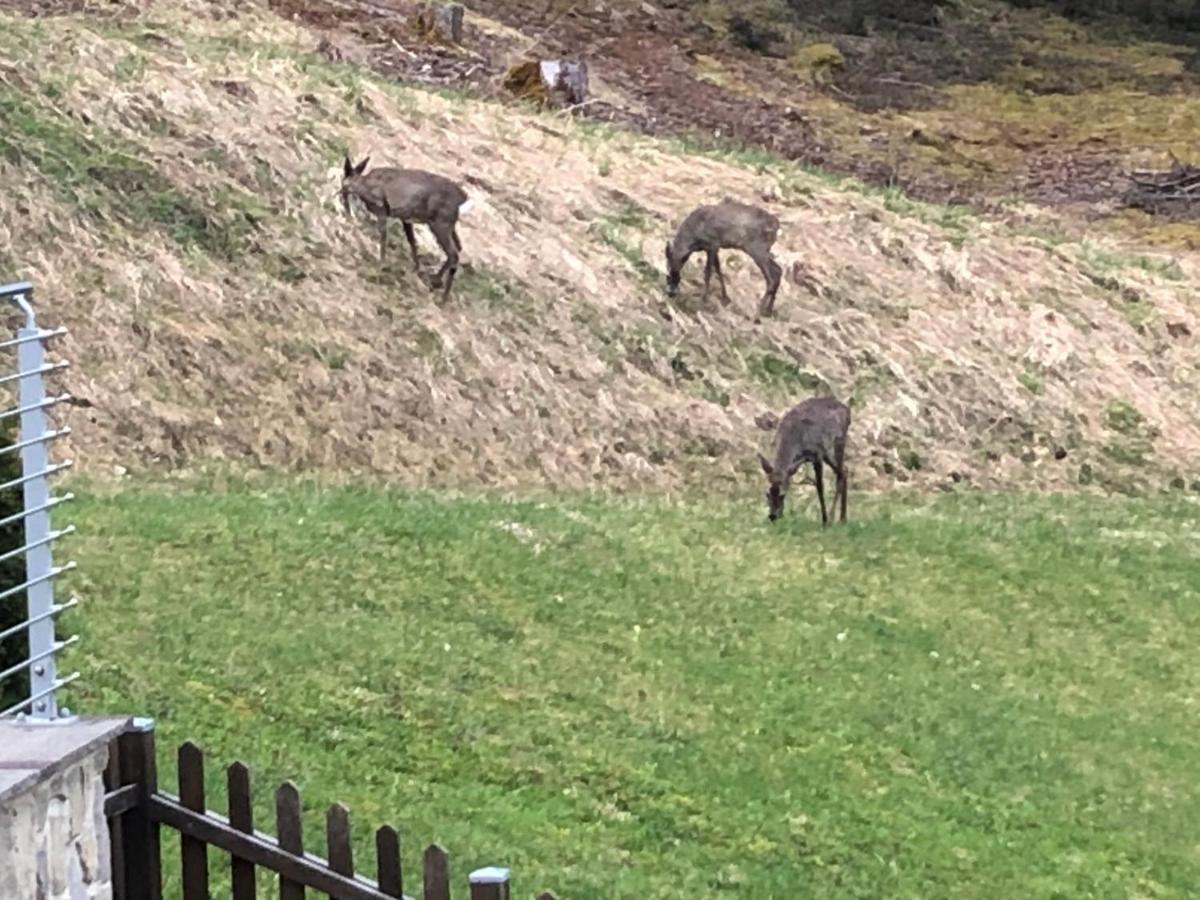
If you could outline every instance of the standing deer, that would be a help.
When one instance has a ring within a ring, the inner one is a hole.
[[[716,274],[720,285],[722,304],[729,305],[729,300],[718,254],[720,249],[740,249],[754,260],[766,281],[766,290],[759,303],[758,316],[771,316],[782,277],[782,269],[771,255],[771,248],[777,238],[780,224],[778,217],[763,209],[726,198],[719,204],[699,206],[683,220],[673,240],[666,245],[667,276],[666,289],[668,296],[674,297],[678,292],[682,269],[692,254],[702,251],[706,254],[704,301],[708,300],[712,275]]]
[[[380,260],[382,264],[386,251],[388,218],[397,218],[401,220],[418,275],[420,269],[413,223],[423,223],[429,227],[446,257],[444,264],[431,281],[435,290],[445,277],[442,300],[447,300],[458,268],[459,256],[462,246],[456,228],[459,215],[468,211],[473,203],[462,188],[452,180],[423,170],[382,166],[364,174],[369,158],[364,158],[356,167],[346,156],[340,194],[344,210],[350,214],[350,197],[357,197],[378,219],[380,231]]]
[[[770,481],[767,496],[770,522],[777,520],[783,513],[784,499],[792,477],[804,462],[813,463],[815,486],[820,505],[822,525],[827,527],[829,520],[825,502],[823,480],[823,464],[828,464],[836,474],[836,486],[833,506],[836,514],[840,498],[840,522],[846,522],[847,484],[845,452],[851,413],[846,405],[830,397],[816,397],[801,402],[786,413],[777,427],[773,463],[759,454],[760,465]]]

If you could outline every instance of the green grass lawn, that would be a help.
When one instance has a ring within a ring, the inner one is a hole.
[[[404,835],[409,893],[419,893],[418,850],[435,839],[450,851],[458,886],[475,865],[511,865],[520,898],[547,887],[563,898],[832,897],[990,898],[1189,897],[1200,883],[1200,653],[1200,505],[1182,500],[956,496],[852,501],[850,526],[821,532],[807,495],[773,528],[757,493],[740,503],[557,499],[543,503],[305,487],[212,491],[147,488],[87,495],[71,511],[85,607],[73,620],[85,639],[70,661],[85,672],[70,704],[86,712],[142,713],[158,720],[163,786],[174,790],[172,748],[191,737],[208,751],[210,787],[222,780],[217,765],[239,757],[250,765],[259,793],[258,823],[271,828],[269,788],[293,778],[310,806],[310,846],[320,851],[323,808],[340,800],[354,811],[359,869],[371,868],[370,827],[390,820]]]

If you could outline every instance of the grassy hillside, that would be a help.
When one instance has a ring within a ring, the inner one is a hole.
[[[733,489],[754,475],[754,452],[769,439],[754,423],[814,391],[830,390],[854,403],[853,460],[856,485],[935,484],[1138,487],[1194,485],[1200,432],[1200,366],[1194,258],[1151,254],[1102,239],[1074,242],[1043,230],[1035,216],[986,219],[826,176],[757,152],[700,154],[688,145],[396,84],[314,54],[317,35],[254,6],[203,3],[105,7],[109,14],[25,18],[1,12],[0,270],[37,282],[46,321],[70,325],[71,389],[94,404],[73,414],[75,453],[90,472],[225,460],[276,467],[378,473],[404,483]],[[461,225],[467,264],[454,302],[440,308],[399,254],[381,271],[370,223],[344,218],[334,200],[344,150],[383,162],[424,166],[463,179],[478,205]],[[785,222],[776,253],[789,271],[775,321],[755,325],[749,317],[762,282],[744,257],[729,255],[732,308],[698,307],[699,264],[690,268],[681,308],[667,309],[661,295],[662,244],[690,207],[725,195],[767,203]]]
[[[361,491],[200,486],[87,495],[77,509],[78,588],[88,599],[72,708],[154,715],[164,750],[161,781],[174,784],[169,746],[196,737],[215,763],[243,757],[260,787],[294,778],[310,804],[308,845],[320,848],[321,809],[342,800],[356,813],[357,861],[370,863],[369,826],[388,818],[404,831],[408,873],[427,841],[444,842],[459,874],[484,863],[513,865],[521,897],[549,887],[565,898],[833,897],[1190,897],[1200,876],[1194,836],[1200,824],[1200,742],[1195,719],[1200,541],[1195,504],[1188,501],[946,497],[853,504],[850,526],[821,533],[809,496],[771,528],[763,504],[561,500],[556,503]]]
[[[1168,166],[1172,152],[1189,159],[1197,142],[1200,83],[1196,33],[1152,15],[1173,9],[1196,21],[1192,1],[1094,3],[991,0],[909,3],[898,0],[778,0],[578,3],[571,0],[480,0],[470,5],[465,51],[428,46],[407,22],[423,0],[269,0],[272,7],[310,23],[378,71],[497,93],[506,67],[531,54],[582,56],[591,62],[597,100],[581,112],[592,118],[620,121],[650,133],[689,133],[707,141],[731,139],[885,185],[899,185],[923,199],[965,199],[991,208],[1021,197],[1050,205],[1070,217],[1175,246],[1197,246],[1200,234],[1195,225],[1123,209],[1129,167]],[[1132,18],[1103,12],[1116,7],[1142,13]]]

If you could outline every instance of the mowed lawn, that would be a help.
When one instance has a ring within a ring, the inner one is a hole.
[[[270,828],[270,788],[290,777],[309,804],[309,846],[323,853],[322,809],[341,800],[354,812],[360,870],[373,866],[370,827],[389,820],[404,835],[408,893],[420,893],[418,851],[433,840],[449,849],[458,886],[476,865],[511,865],[520,898],[551,888],[560,898],[1195,897],[1200,871],[1200,508],[1187,500],[956,496],[852,501],[850,526],[821,532],[807,494],[772,528],[757,493],[740,502],[554,498],[541,502],[286,486],[205,491],[148,487],[86,495],[70,509],[83,610],[72,618],[84,641],[70,659],[85,675],[70,704],[83,711],[146,714],[158,720],[162,784],[173,791],[173,747],[191,737],[207,750],[214,806],[223,811],[218,764],[244,759],[259,791],[258,824]]]

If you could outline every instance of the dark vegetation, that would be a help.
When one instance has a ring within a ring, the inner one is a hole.
[[[824,3],[819,0],[787,0],[787,5],[799,18],[817,22],[823,26],[852,33],[865,34],[869,28],[884,28],[894,24],[936,27],[960,5],[956,0],[845,0],[835,3]],[[1126,17],[1145,24],[1192,28],[1200,28],[1200,4],[1193,0],[1006,0],[1011,6],[1028,9],[1043,8],[1079,21],[1094,21],[1112,16]]]
[[[21,632],[0,642],[0,672],[5,671],[28,657],[28,643],[25,633]],[[0,681],[0,709],[6,709],[21,698],[28,696],[28,675],[22,671]],[[26,610],[24,594],[19,594],[0,601],[0,633],[5,632],[25,619]],[[23,554],[0,560],[0,593],[25,582],[25,563]],[[20,521],[0,528],[0,555],[20,548],[24,542],[24,524]],[[20,512],[23,506],[21,487],[0,491],[0,520]],[[21,477],[20,457],[14,453],[0,455],[0,483],[6,483]],[[8,446],[16,441],[16,419],[8,419],[0,423],[0,446]]]

